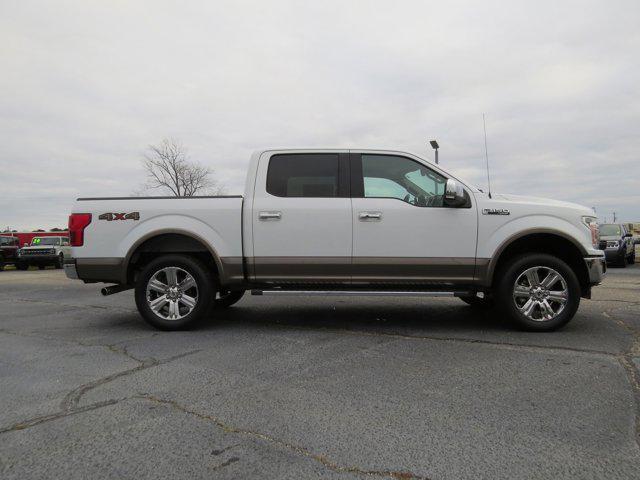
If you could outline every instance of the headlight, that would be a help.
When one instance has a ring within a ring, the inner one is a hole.
[[[597,221],[597,217],[591,216],[583,216],[582,219],[583,224],[590,230],[591,234],[591,238],[592,244],[594,248],[598,248],[599,244],[599,231]]]
[[[607,248],[615,248],[615,249],[619,248],[620,244],[620,242],[618,241],[607,241]]]

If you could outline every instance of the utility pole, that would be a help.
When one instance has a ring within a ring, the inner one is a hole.
[[[617,218],[616,213],[614,210],[613,215],[613,222],[611,223],[616,223]]]

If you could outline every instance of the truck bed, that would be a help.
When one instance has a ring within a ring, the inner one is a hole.
[[[114,259],[124,259],[131,251],[132,247],[139,245],[147,236],[162,233],[173,233],[188,232],[213,249],[219,257],[242,257],[242,232],[241,228],[243,196],[204,196],[202,197],[134,197],[78,198],[73,209],[73,213],[90,213],[92,217],[91,222],[84,232],[84,246],[73,248],[73,257],[77,259],[105,258]]]

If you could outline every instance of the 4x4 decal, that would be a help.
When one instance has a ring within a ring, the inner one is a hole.
[[[136,221],[140,219],[140,215],[139,212],[123,213],[114,213],[108,212],[110,213],[104,213],[99,215],[98,219],[101,220],[113,221],[116,220],[132,220]]]

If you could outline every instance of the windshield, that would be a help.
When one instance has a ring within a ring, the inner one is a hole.
[[[599,226],[599,232],[601,236],[620,236],[621,234],[621,229],[620,225],[612,224],[605,224]]]
[[[60,245],[60,237],[36,237],[32,239],[31,244],[33,246],[47,245],[48,246],[56,245]]]

